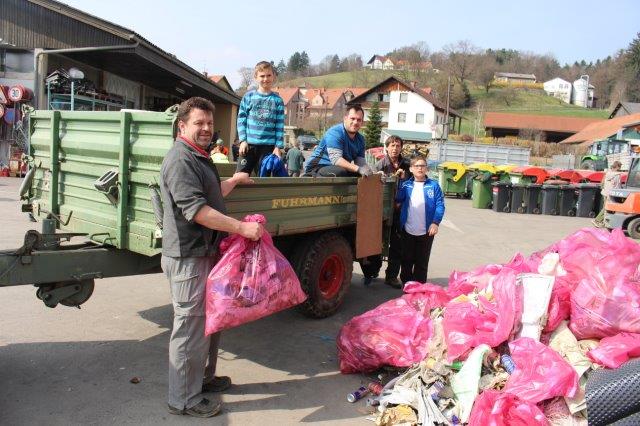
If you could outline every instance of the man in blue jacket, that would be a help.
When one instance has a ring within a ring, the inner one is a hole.
[[[358,105],[349,106],[342,123],[335,125],[328,130],[305,164],[305,173],[313,176],[328,177],[370,176],[372,172],[365,159],[365,139],[359,132],[363,122],[364,110]]]
[[[401,269],[400,277],[403,283],[410,281],[426,282],[430,253],[434,238],[438,231],[439,225],[443,217],[445,209],[443,193],[437,182],[427,178],[427,160],[422,156],[413,156],[410,163],[410,170],[414,177],[402,183],[396,195],[396,200],[400,205],[400,221],[402,246]]]

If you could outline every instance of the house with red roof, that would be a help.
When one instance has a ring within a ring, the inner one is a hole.
[[[446,138],[447,131],[455,129],[457,122],[459,128],[462,118],[462,114],[436,99],[428,90],[424,90],[413,83],[406,82],[396,77],[392,76],[350,100],[348,104],[357,104],[361,105],[365,113],[364,121],[368,121],[369,116],[372,105],[377,102],[382,116],[383,134],[395,134],[408,141],[419,142],[426,142],[433,139]],[[449,121],[447,126],[447,116]]]
[[[300,89],[296,87],[274,87],[273,91],[279,94],[283,101],[285,109],[285,125],[298,126],[303,121],[307,114],[307,109],[308,103],[306,98],[301,93]]]
[[[231,85],[224,75],[207,75],[208,78],[215,83],[220,86],[227,89],[228,90],[233,92],[232,86]]]
[[[390,58],[383,56],[375,54],[371,58],[367,63],[362,66],[365,68],[383,70],[393,70],[395,67],[394,61]]]

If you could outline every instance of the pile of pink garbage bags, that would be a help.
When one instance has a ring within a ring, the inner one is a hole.
[[[624,236],[623,232],[585,228],[528,257],[517,254],[506,264],[487,265],[470,272],[452,272],[447,289],[430,283],[407,283],[402,296],[350,320],[342,329],[337,340],[340,368],[343,373],[372,372],[383,366],[408,367],[429,358],[429,343],[434,334],[434,316],[439,316],[446,346],[446,362],[465,361],[470,352],[481,345],[508,351],[516,367],[501,390],[486,390],[476,397],[468,420],[470,424],[548,424],[539,404],[556,397],[572,398],[578,390],[579,375],[563,355],[549,346],[550,335],[560,327],[567,327],[577,340],[597,339],[586,355],[594,364],[614,369],[631,358],[640,356],[640,244]],[[518,280],[523,274],[536,274],[553,277],[546,313],[540,323],[539,338],[519,337],[523,324],[523,312],[526,308],[525,294]]]

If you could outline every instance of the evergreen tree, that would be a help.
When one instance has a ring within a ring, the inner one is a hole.
[[[297,74],[300,70],[300,67],[301,57],[300,53],[296,51],[289,59],[288,61],[287,68],[288,72],[292,74],[293,75]]]
[[[340,69],[340,60],[338,55],[336,54],[332,56],[330,63],[330,67],[329,69],[331,73],[335,73],[339,71]]]
[[[631,68],[635,73],[640,73],[640,33],[638,33],[636,37],[632,41],[626,51],[626,62],[627,66]]]
[[[287,71],[287,67],[283,59],[281,59],[276,67],[276,71],[277,75],[282,76]]]
[[[366,143],[366,148],[368,149],[373,147],[380,146],[380,137],[382,129],[382,116],[379,107],[378,101],[373,102],[373,103],[369,113],[368,121],[363,132],[365,137]]]
[[[308,54],[304,50],[300,55],[299,66],[299,70],[302,74],[306,74],[310,66],[310,62]]]

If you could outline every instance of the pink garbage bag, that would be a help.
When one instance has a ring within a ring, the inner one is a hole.
[[[479,395],[475,401],[470,415],[469,426],[548,426],[549,424],[546,418],[540,409],[533,403],[522,400],[517,396],[511,393],[492,390],[486,390]]]
[[[337,339],[337,346],[341,373],[371,372],[385,365],[400,367],[406,367],[424,359],[427,354],[427,345],[433,331],[429,314],[432,308],[444,305],[449,299],[442,287],[431,284],[408,283],[403,290],[407,293],[400,297],[386,302],[363,314],[353,318],[342,327]]]
[[[471,293],[475,290],[481,290],[487,287],[500,272],[504,269],[509,269],[519,273],[527,273],[535,271],[524,257],[518,252],[507,264],[490,264],[482,266],[470,272],[453,271],[450,275],[448,285],[447,292],[452,299],[460,295]]]
[[[268,232],[264,232],[262,238],[255,242],[235,234],[224,239],[219,246],[223,254],[220,260],[213,268],[208,277],[206,287],[206,320],[205,331],[207,335],[261,318],[304,302],[307,296],[300,287],[300,283],[292,267],[283,255],[275,248]],[[244,221],[266,223],[264,216],[258,214],[245,217]]]
[[[522,288],[516,285],[517,272],[510,268],[502,268],[492,280],[493,296],[492,301],[481,295],[478,298],[477,306],[470,301],[451,300],[446,306],[443,321],[443,329],[447,346],[447,355],[449,362],[458,359],[464,359],[472,349],[483,343],[495,347],[504,342],[509,338],[515,327],[519,326],[522,309]]]
[[[549,306],[547,312],[547,322],[543,330],[544,333],[549,333],[555,330],[563,320],[565,320],[569,318],[571,310],[571,294],[575,286],[574,286],[563,277],[556,277],[552,291]]]
[[[636,281],[631,281],[623,275],[603,281],[602,275],[583,279],[576,288],[571,297],[571,318],[569,327],[578,339],[595,338],[601,338],[614,335],[620,332],[640,333],[640,283]]]
[[[640,357],[640,334],[636,333],[619,333],[618,335],[603,338],[599,343],[598,347],[586,353],[594,362],[609,368],[617,368],[631,358]]]
[[[549,317],[545,332],[550,332],[564,319],[568,318],[566,310],[569,302],[571,319],[570,328],[578,338],[603,337],[615,334],[619,331],[636,331],[633,324],[640,314],[637,307],[633,303],[636,299],[638,283],[640,279],[640,245],[628,238],[618,229],[611,231],[592,228],[584,228],[541,251],[530,256],[529,261],[531,265],[539,263],[546,253],[557,252],[566,275],[557,277],[548,312]],[[632,303],[625,307],[621,302],[627,297]],[[622,312],[614,312],[622,308]]]
[[[509,343],[512,358],[516,368],[507,381],[504,390],[513,394],[526,401],[536,403],[559,396],[573,397],[578,389],[578,375],[572,366],[564,360],[560,354],[547,346],[528,337],[523,337]]]

